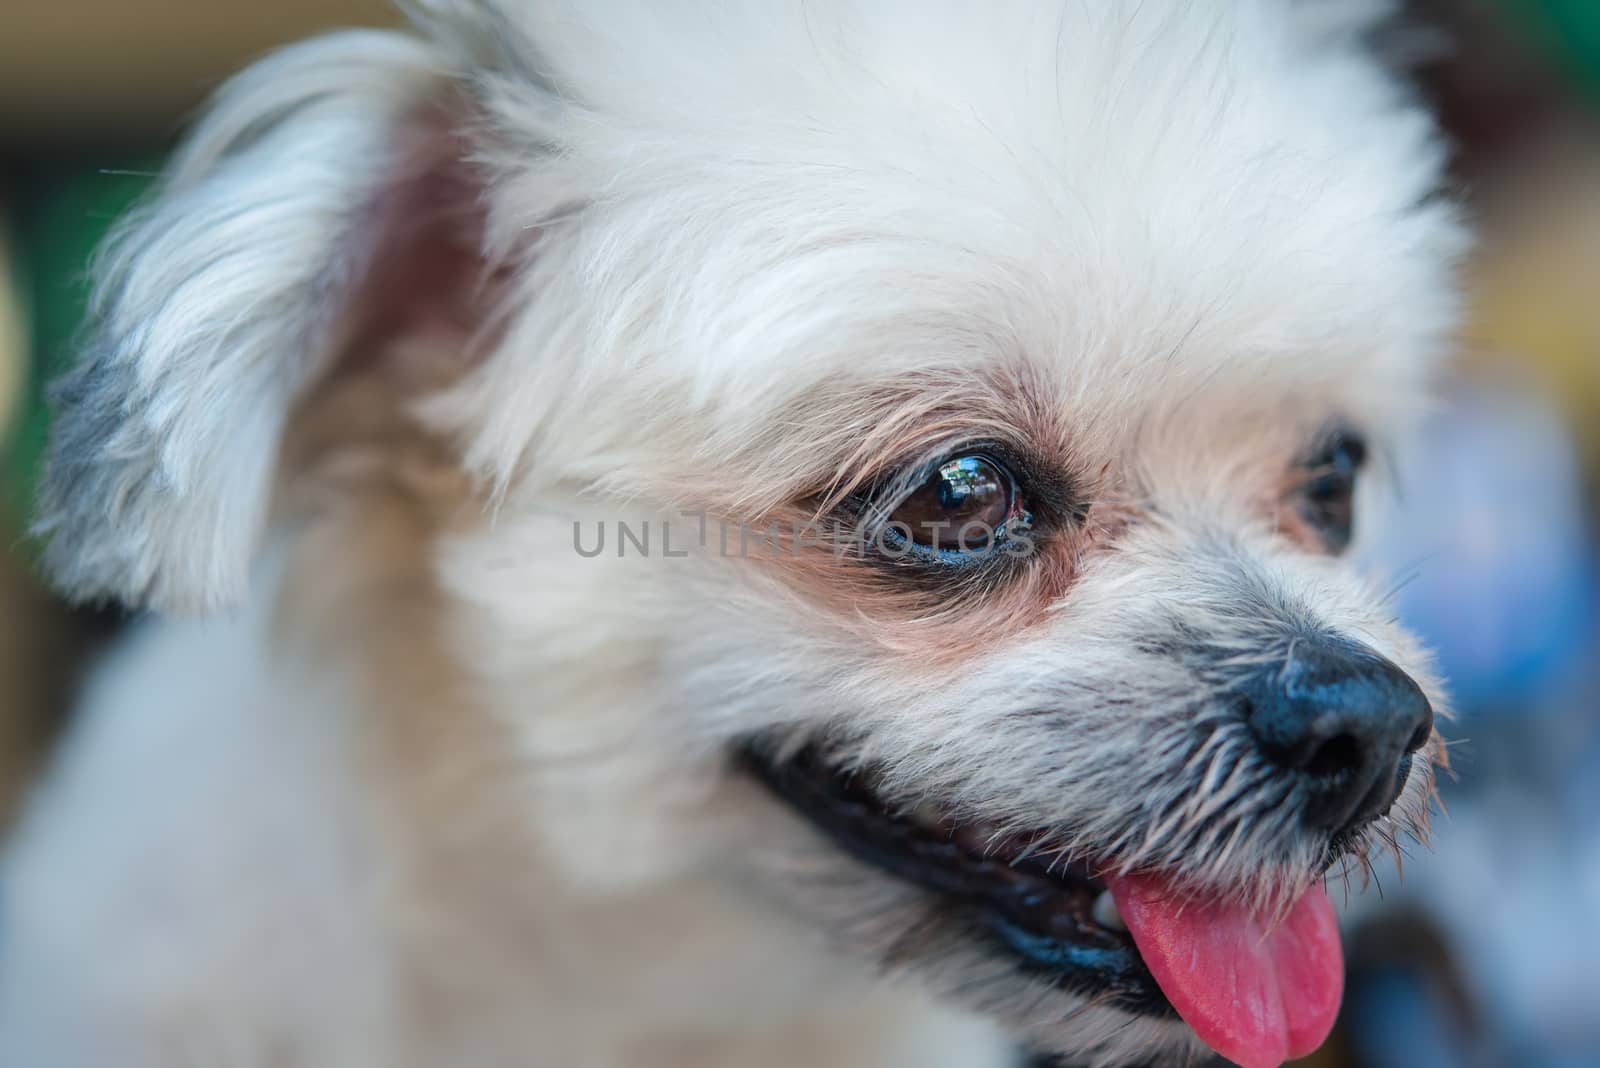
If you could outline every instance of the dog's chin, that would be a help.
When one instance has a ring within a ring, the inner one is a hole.
[[[903,931],[888,936],[888,947],[864,945],[880,964],[930,978],[934,987],[1007,1020],[1020,1038],[1043,1050],[1067,1053],[1072,1064],[1125,1065],[1207,1058],[1209,1051],[1179,1016],[1118,913],[1116,893],[1098,872],[1115,866],[1102,857],[1065,854],[1051,834],[1006,832],[980,821],[955,820],[929,807],[909,807],[884,800],[872,770],[843,770],[811,748],[773,751],[755,744],[740,749],[739,762],[786,809],[799,816],[889,893],[896,904],[887,910],[874,901],[865,907],[880,919],[889,914],[902,916]]]
[[[739,749],[738,762],[789,814],[799,817],[853,864],[851,876],[807,868],[802,875],[807,911],[818,911],[852,951],[864,953],[875,964],[1003,1022],[1021,1045],[1040,1054],[1039,1064],[1113,1066],[1202,1062],[1207,1052],[1172,1008],[1110,904],[1106,886],[1087,860],[1040,849],[1025,835],[996,835],[979,823],[956,825],[929,812],[909,811],[886,802],[874,792],[870,774],[841,773],[810,750],[776,756],[757,744]]]

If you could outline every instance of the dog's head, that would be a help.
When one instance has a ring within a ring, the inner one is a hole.
[[[1193,1041],[1173,1007],[1216,1049],[1266,1064],[1318,1042],[1337,1000],[1337,959],[1319,880],[1375,841],[1419,833],[1430,785],[1437,686],[1384,600],[1340,558],[1456,312],[1449,267],[1462,242],[1451,209],[1434,196],[1442,154],[1429,122],[1364,49],[1368,5],[1262,0],[1225,4],[558,4],[422,3],[419,36],[341,35],[279,54],[238,79],[102,262],[95,343],[66,385],[42,516],[56,573],[70,592],[192,608],[236,597],[267,521],[284,426],[295,406],[353,361],[436,361],[451,384],[421,407],[484,485],[485,519],[443,551],[446,578],[479,621],[464,641],[536,747],[590,746],[629,770],[573,808],[574,839],[642,878],[673,864],[730,873],[810,914],[866,956],[1002,1016],[1037,1042],[1110,1062]],[[640,831],[732,798],[708,835]],[[606,828],[626,824],[633,846],[607,849]]]

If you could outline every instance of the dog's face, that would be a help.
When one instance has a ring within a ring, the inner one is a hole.
[[[340,37],[274,59],[237,83],[106,269],[100,345],[69,387],[45,515],[57,569],[72,589],[168,603],[211,603],[236,589],[263,518],[277,435],[294,402],[351,347],[439,351],[458,363],[452,387],[424,407],[491,489],[494,515],[443,549],[445,579],[473,613],[468,649],[536,748],[577,744],[629,754],[600,806],[669,858],[632,873],[698,867],[798,909],[868,959],[1001,1016],[1038,1044],[1116,1063],[1195,1039],[1248,1063],[1269,1063],[1319,1042],[1338,995],[1320,879],[1381,841],[1419,833],[1430,785],[1436,684],[1382,597],[1341,559],[1454,313],[1448,266],[1461,241],[1449,210],[1432,199],[1440,159],[1427,123],[1361,49],[1358,25],[1318,3],[944,6],[897,15],[869,4],[566,13],[508,2],[425,6],[432,44],[378,35]],[[1188,952],[1191,971],[1266,999],[1254,1016],[1211,1004],[1177,959]],[[693,800],[619,802],[688,781]],[[574,839],[606,836],[589,804]]]

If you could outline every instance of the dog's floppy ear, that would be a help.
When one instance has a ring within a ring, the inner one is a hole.
[[[86,352],[56,391],[57,416],[41,493],[38,531],[48,537],[45,564],[65,594],[188,610],[223,604],[240,593],[265,519],[283,427],[296,400],[342,352],[429,305],[440,306],[478,280],[480,237],[459,216],[473,214],[477,200],[451,111],[455,89],[434,46],[408,35],[379,31],[349,31],[297,45],[264,60],[229,83],[172,164],[150,201],[120,226],[100,256]]]

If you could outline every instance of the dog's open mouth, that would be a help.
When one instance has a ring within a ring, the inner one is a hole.
[[[873,791],[870,773],[841,773],[810,750],[776,761],[753,749],[745,754],[748,766],[771,790],[854,858],[941,897],[1016,961],[1019,968],[1084,997],[1144,1016],[1181,1016],[1204,1042],[1239,1065],[1268,1068],[1317,1048],[1331,1029],[1342,991],[1343,969],[1336,923],[1325,891],[1316,886],[1280,917],[1258,917],[1234,902],[1196,900],[1175,891],[1158,875],[1100,875],[1095,864],[1039,847],[1048,835],[998,834],[981,824],[961,825],[932,813],[907,812],[885,802]]]
[[[1018,957],[1023,966],[1088,996],[1102,996],[1133,1012],[1171,1015],[1173,1011],[1116,913],[1106,885],[1086,863],[1029,848],[1034,844],[1013,837],[998,839],[981,826],[959,826],[890,810],[870,789],[865,776],[840,774],[807,752],[778,764],[751,755],[750,767],[775,792],[854,857],[966,907],[976,921]]]

